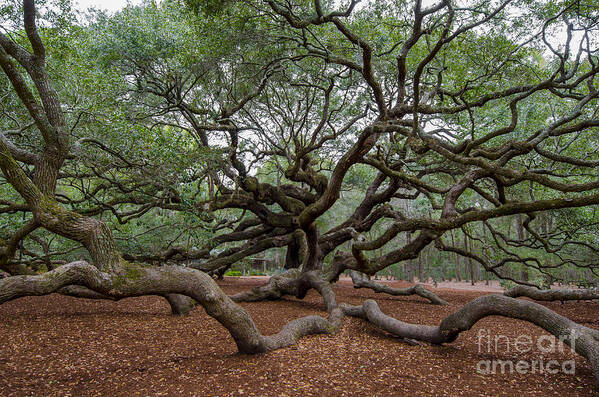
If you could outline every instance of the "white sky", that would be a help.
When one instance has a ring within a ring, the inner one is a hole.
[[[140,0],[131,0],[127,1],[117,0],[75,0],[74,2],[76,8],[83,11],[91,7],[111,11],[116,11],[124,7],[128,2],[133,4],[140,3]]]
[[[142,0],[74,0],[73,2],[76,8],[83,11],[91,7],[106,10],[113,12],[123,8],[127,3],[138,4],[142,2]],[[562,29],[562,31],[549,36],[552,43],[557,46],[560,43],[565,43],[566,32]],[[438,3],[438,0],[422,0],[423,7],[429,7]],[[575,32],[574,37],[573,44],[580,42],[582,35]],[[160,4],[161,0],[153,0]],[[572,48],[576,48],[575,44]]]

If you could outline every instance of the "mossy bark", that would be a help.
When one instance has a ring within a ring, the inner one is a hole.
[[[175,266],[149,267],[142,267],[135,265],[129,265],[126,274],[105,273],[85,262],[75,262],[38,276],[20,276],[10,277],[0,280],[0,304],[24,296],[37,296],[49,294],[73,285],[83,286],[94,292],[116,299],[134,296],[181,294],[193,299],[230,332],[240,353],[261,353],[288,346],[295,343],[302,336],[319,333],[334,333],[341,327],[343,315],[340,309],[334,309],[328,319],[317,316],[308,316],[294,320],[284,326],[280,332],[274,335],[264,336],[259,332],[248,312],[228,297],[209,275],[197,270]]]

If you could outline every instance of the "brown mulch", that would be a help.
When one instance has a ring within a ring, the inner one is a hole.
[[[525,335],[535,341],[546,332],[528,323],[499,317],[485,318],[450,345],[438,346],[406,344],[359,319],[347,318],[341,331],[335,335],[317,335],[304,338],[295,346],[264,354],[251,356],[238,354],[233,341],[224,328],[198,308],[185,318],[172,317],[165,299],[157,297],[130,298],[117,302],[76,299],[56,295],[23,298],[0,306],[0,396],[374,396],[490,396],[501,395],[532,396],[582,396],[599,394],[587,361],[566,348],[564,352],[542,353],[536,346],[529,352],[517,353],[514,343],[518,336]],[[358,304],[368,298],[376,298],[385,313],[408,322],[437,325],[441,319],[475,297],[480,296],[481,292],[438,289],[440,296],[450,302],[450,307],[433,306],[418,297],[394,297],[377,294],[365,289],[354,290],[346,281],[336,286],[337,301]],[[280,301],[244,304],[263,334],[277,333],[287,321],[309,314],[324,314],[321,297],[313,290],[303,301],[291,298]],[[541,355],[544,360],[575,360],[576,374],[502,373],[487,375],[477,374],[477,363],[482,360],[538,360]],[[567,302],[546,304],[552,309],[579,323],[599,328],[599,302]],[[234,293],[248,288],[263,280],[228,280],[219,283],[227,293]],[[496,349],[492,338],[490,349],[486,342],[479,344],[477,334],[482,331],[503,336]]]

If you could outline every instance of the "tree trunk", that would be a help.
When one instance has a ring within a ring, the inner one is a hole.
[[[417,262],[418,270],[418,278],[420,283],[422,283],[426,282],[424,274],[424,267],[422,255],[422,251],[421,251],[418,256]]]
[[[467,260],[467,265],[469,272],[470,277],[471,285],[475,285],[476,278],[475,274],[473,261],[472,258],[468,257]],[[469,252],[469,247],[467,235],[464,232],[464,250],[468,252]]]
[[[461,271],[460,266],[459,255],[456,253],[454,253],[455,272],[456,280],[456,281],[460,282],[461,280]],[[452,242],[452,246],[455,246],[454,232],[453,228],[450,232],[451,240]]]
[[[407,274],[408,280],[410,283],[414,283],[413,259],[409,259],[406,264],[407,270]],[[408,245],[411,241],[412,232],[407,232],[406,237],[407,235],[407,243]]]
[[[519,241],[523,241],[526,237],[526,233],[524,229],[522,215],[520,214],[516,217],[517,221],[517,237]],[[520,280],[524,282],[528,282],[529,278],[529,276],[528,267],[524,264],[522,264],[520,270]]]
[[[287,269],[295,269],[301,267],[300,252],[300,244],[298,243],[295,237],[287,247],[284,268]]]

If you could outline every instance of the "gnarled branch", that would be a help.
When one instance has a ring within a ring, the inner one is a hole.
[[[448,302],[442,299],[432,292],[426,289],[420,284],[405,288],[395,288],[375,282],[362,273],[352,270],[350,274],[355,288],[369,288],[378,293],[385,293],[396,296],[402,296],[417,295],[429,300],[431,304],[444,305],[448,305]]]

